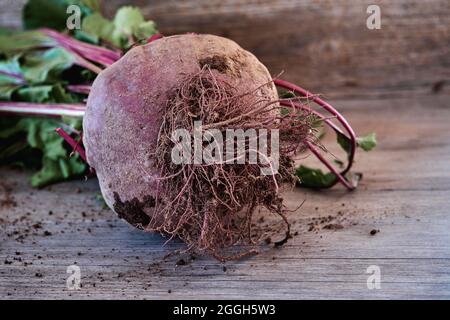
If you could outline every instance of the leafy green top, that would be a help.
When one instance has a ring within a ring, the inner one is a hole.
[[[28,0],[23,11],[23,27],[28,31],[15,31],[0,29],[0,102],[60,103],[69,104],[83,103],[86,98],[85,94],[71,92],[67,89],[72,85],[89,85],[96,76],[93,72],[81,66],[76,55],[67,50],[46,34],[36,29],[47,28],[64,31],[80,41],[107,47],[114,50],[126,50],[134,43],[147,38],[158,32],[154,22],[145,20],[139,9],[127,6],[118,10],[115,18],[111,21],[101,15],[99,0]],[[82,162],[79,156],[69,156],[71,150],[54,131],[58,127],[71,127],[81,131],[81,120],[72,118],[54,119],[47,119],[36,117],[17,118],[13,117],[0,117],[0,162],[38,168],[31,180],[33,186],[39,187],[83,174],[86,169],[86,164]],[[66,30],[66,21],[69,16],[66,9],[71,5],[78,5],[81,13],[81,30]]]

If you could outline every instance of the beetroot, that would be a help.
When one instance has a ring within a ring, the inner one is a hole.
[[[103,195],[109,207],[135,227],[183,239],[193,250],[209,252],[221,259],[233,258],[225,250],[236,243],[252,245],[257,239],[252,231],[252,216],[256,208],[264,206],[284,219],[282,200],[278,188],[280,183],[293,180],[293,166],[290,156],[303,147],[310,131],[306,115],[297,113],[281,116],[278,95],[268,70],[255,56],[239,47],[235,42],[218,36],[189,34],[163,38],[146,45],[133,48],[122,58],[99,75],[92,86],[83,123],[84,131],[83,139],[89,165],[95,169]],[[184,128],[192,133],[195,121],[202,121],[203,129],[214,129],[224,134],[228,128],[241,129],[251,128],[281,131],[280,161],[278,171],[270,175],[260,175],[261,164],[251,164],[247,161],[243,164],[174,164],[170,154],[176,142],[170,136],[175,129]]]
[[[147,45],[135,47],[125,54],[96,46],[85,44],[52,30],[41,31],[74,55],[78,64],[99,74],[92,86],[88,83],[71,85],[66,88],[76,93],[89,94],[87,106],[80,104],[28,103],[9,101],[0,103],[0,112],[16,115],[63,116],[84,117],[83,132],[68,127],[55,129],[91,168],[92,173],[97,173],[103,195],[109,207],[134,227],[184,239],[190,251],[209,252],[221,260],[238,258],[256,251],[252,249],[235,252],[231,247],[236,244],[255,245],[260,240],[261,232],[254,223],[254,211],[263,207],[279,216],[287,227],[285,237],[274,245],[282,245],[291,236],[279,188],[286,182],[297,183],[310,188],[328,188],[340,182],[349,190],[354,190],[361,175],[350,172],[357,146],[368,152],[376,143],[374,134],[358,138],[344,117],[328,103],[305,89],[278,78],[272,78],[266,68],[250,53],[244,50],[231,40],[215,36],[189,34],[164,38],[160,35],[151,36]],[[321,123],[328,125],[336,134],[339,145],[346,151],[348,162],[339,172],[318,150],[326,151],[318,140]],[[293,157],[304,149],[308,149],[329,169],[329,173],[302,166],[294,170]],[[318,105],[332,117],[310,107],[311,102]],[[275,86],[283,90],[279,98]]]

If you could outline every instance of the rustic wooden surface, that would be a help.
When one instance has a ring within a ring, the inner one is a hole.
[[[141,5],[147,17],[156,19],[164,35],[192,31],[228,36],[252,51],[268,66],[273,74],[285,69],[285,78],[295,81],[316,92],[325,92],[352,122],[359,133],[377,131],[380,145],[372,154],[359,153],[356,169],[366,176],[357,192],[349,193],[339,187],[321,193],[298,189],[284,193],[289,207],[293,208],[306,199],[302,209],[288,215],[298,234],[282,248],[262,247],[263,253],[249,259],[224,265],[208,257],[198,257],[193,262],[187,255],[164,256],[184,246],[179,243],[164,244],[165,240],[158,235],[142,233],[126,225],[97,202],[98,187],[95,180],[67,182],[41,190],[33,190],[28,185],[29,173],[0,168],[0,298],[108,298],[139,299],[184,298],[364,298],[450,298],[450,110],[450,2],[445,0],[349,1],[278,0],[242,1],[166,1],[132,1],[110,0],[105,8],[109,16],[120,5],[127,3]],[[19,27],[22,0],[0,0],[0,26]],[[367,4],[382,5],[382,30],[368,30],[365,26]],[[67,267],[74,264],[81,268],[82,290],[70,291],[66,288]],[[381,289],[368,290],[366,269],[373,264],[381,268]],[[180,258],[188,263],[176,266]],[[371,230],[380,230],[374,235],[370,235]]]
[[[210,33],[229,37],[257,55],[274,75],[286,70],[285,79],[300,83],[316,92],[323,92],[332,97],[409,96],[412,91],[428,93],[434,87],[447,83],[450,76],[450,1],[443,0],[259,0],[109,0],[104,2],[103,9],[110,18],[119,6],[129,4],[140,6],[147,17],[156,21],[162,33],[167,35],[187,32]],[[20,27],[20,8],[26,0],[0,0],[0,26]],[[371,4],[380,5],[382,22],[380,30],[370,30],[366,28],[367,8]]]
[[[313,298],[427,298],[450,299],[450,131],[448,123],[450,116],[449,95],[435,94],[402,98],[365,100],[339,100],[335,102],[360,132],[377,131],[379,136],[379,147],[371,154],[359,154],[356,169],[364,172],[365,177],[358,191],[350,193],[339,187],[323,192],[315,192],[298,189],[285,193],[288,207],[294,208],[306,198],[303,208],[288,215],[298,233],[283,248],[262,247],[263,253],[242,261],[222,264],[209,257],[198,257],[193,261],[186,255],[163,256],[182,246],[179,242],[163,246],[165,240],[157,235],[144,233],[130,227],[106,210],[95,199],[98,189],[96,180],[62,183],[40,191],[28,187],[27,174],[5,168],[1,169],[0,210],[0,298],[100,298],[147,299],[176,298],[202,299],[213,298],[286,298],[290,299]],[[82,290],[70,291],[66,288],[66,267],[76,263],[81,269]],[[366,269],[372,265],[379,266],[381,271],[381,289],[368,290]],[[176,265],[183,258],[187,265]],[[316,221],[317,217],[326,218],[324,222]],[[374,235],[370,234],[371,230],[380,230]]]

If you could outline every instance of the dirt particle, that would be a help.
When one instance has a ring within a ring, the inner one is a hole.
[[[444,87],[446,83],[446,81],[445,80],[442,80],[438,81],[434,83],[433,82],[432,88],[432,92],[435,93],[439,93]]]
[[[186,261],[183,259],[179,259],[176,263],[177,266],[181,266],[186,265]]]
[[[4,197],[0,198],[0,207],[4,207],[6,208],[13,207],[17,207],[17,203],[14,198],[12,194],[13,188],[10,186],[3,183],[1,183],[0,186],[0,190],[3,189],[3,192],[0,192],[0,194],[3,194],[3,196]]]
[[[114,198],[115,202],[113,206],[119,217],[125,220],[137,228],[142,229],[150,223],[150,217],[144,212],[143,208],[150,208],[155,206],[155,199],[149,195],[144,197],[143,201],[139,201],[136,197],[130,201],[122,202],[117,192],[114,192]]]
[[[332,230],[339,230],[344,228],[342,224],[334,223],[330,223],[332,224],[328,224],[323,227],[323,229]]]
[[[377,234],[377,233],[381,231],[374,229],[373,228],[370,232],[370,235],[373,236]]]
[[[230,69],[228,62],[226,57],[218,55],[215,55],[211,57],[207,57],[199,60],[199,64],[202,69],[205,65],[208,65],[210,69],[214,69],[220,72],[221,73],[227,73]]]

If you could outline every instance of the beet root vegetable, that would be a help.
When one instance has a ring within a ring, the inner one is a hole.
[[[100,73],[92,86],[83,123],[83,140],[89,165],[95,169],[105,201],[112,210],[135,227],[180,238],[188,244],[189,249],[209,252],[221,260],[235,258],[253,251],[232,254],[226,249],[235,244],[254,244],[258,237],[252,229],[252,217],[256,208],[265,207],[284,219],[282,199],[279,195],[279,184],[293,179],[292,155],[306,144],[310,134],[307,111],[281,114],[278,95],[271,76],[265,66],[254,56],[230,40],[218,36],[189,34],[163,38],[143,46],[135,47],[117,62]],[[215,129],[223,133],[229,128],[280,129],[280,165],[277,173],[261,176],[259,164],[174,164],[170,156],[175,142],[170,138],[174,129],[183,128],[193,132],[195,121],[202,121],[203,129]]]

